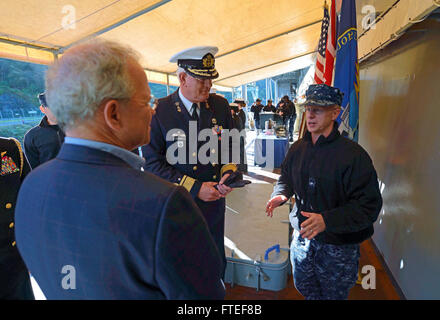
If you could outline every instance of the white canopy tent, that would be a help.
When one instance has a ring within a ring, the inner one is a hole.
[[[177,65],[168,62],[169,58],[175,53],[189,47],[200,45],[212,45],[220,47],[216,62],[220,77],[215,84],[227,87],[234,87],[244,83],[294,70],[303,65],[312,62],[311,54],[317,45],[321,25],[323,1],[279,0],[275,1],[261,0],[192,0],[152,0],[148,1],[130,0],[75,0],[64,3],[57,0],[5,0],[2,6],[8,8],[0,13],[0,57],[24,60],[48,65],[67,48],[82,41],[95,37],[118,41],[129,45],[141,53],[143,66],[148,72],[153,81],[176,84],[176,80],[173,76],[167,80],[167,74],[174,74]],[[301,57],[299,64],[290,62],[297,57]]]
[[[213,45],[220,48],[215,62],[220,76],[215,82],[219,89],[226,90],[243,84],[296,70],[313,64],[314,54],[319,40],[324,0],[181,0],[70,0],[66,2],[55,0],[3,0],[0,15],[0,57],[28,61],[48,65],[70,46],[95,37],[118,41],[129,45],[141,53],[143,66],[146,70],[150,81],[174,85],[178,85],[175,75],[176,65],[167,61],[173,54],[189,47],[201,45]],[[362,34],[359,45],[360,58],[370,54],[394,38],[408,26],[436,8],[436,0],[365,1],[359,0],[358,5],[358,33]],[[375,28],[367,31],[360,29],[362,21],[361,10],[366,3],[376,3],[380,8],[386,3],[394,4],[387,12]]]

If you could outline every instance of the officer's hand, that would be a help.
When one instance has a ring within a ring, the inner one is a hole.
[[[323,218],[321,214],[302,211],[301,210],[301,214],[306,217],[308,217],[308,219],[302,223],[300,227],[301,227],[300,234],[303,238],[305,238],[309,240],[313,239],[315,236],[322,232],[326,229],[326,226]]]
[[[198,194],[198,198],[206,202],[213,201],[220,199],[222,196],[219,191],[215,188],[213,187],[218,183],[214,182],[203,182]]]
[[[224,182],[230,175],[229,173],[228,173],[224,175],[220,181],[217,187],[218,190],[221,194],[224,197],[234,189],[223,184]]]
[[[266,210],[267,216],[273,217],[273,210],[279,206],[283,203],[289,199],[287,197],[283,195],[279,195],[272,198],[267,202]]]

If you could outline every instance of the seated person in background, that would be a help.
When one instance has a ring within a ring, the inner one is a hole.
[[[30,167],[24,155],[20,144],[16,139],[0,137],[1,166],[0,183],[0,300],[34,300],[34,297],[28,271],[17,249],[14,232],[15,227],[14,214],[18,192],[23,180],[30,171]]]
[[[145,160],[129,151],[150,142],[150,124],[154,112],[150,106],[150,91],[146,75],[135,52],[116,43],[105,41],[94,41],[72,47],[46,72],[47,100],[66,134],[65,142],[56,158],[28,175],[19,193],[16,212],[16,230],[17,244],[24,261],[48,299],[223,299],[225,292],[221,277],[221,257],[201,213],[185,189],[141,170]]]
[[[41,164],[54,158],[55,158],[59,151],[64,140],[65,135],[58,125],[56,118],[47,104],[45,94],[44,92],[37,95],[40,102],[40,111],[45,115],[38,126],[32,128],[24,135],[24,147],[26,156],[32,169],[34,169]]]
[[[276,112],[276,108],[272,103],[272,99],[271,101],[269,98],[268,103],[263,109],[264,112],[273,112],[275,113]]]

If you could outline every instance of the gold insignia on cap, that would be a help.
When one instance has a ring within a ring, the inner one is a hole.
[[[203,66],[207,68],[212,67],[214,65],[214,61],[215,61],[213,56],[209,53],[202,59]]]

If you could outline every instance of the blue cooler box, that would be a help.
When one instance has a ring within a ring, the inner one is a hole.
[[[287,284],[287,277],[291,272],[289,242],[289,205],[284,205],[274,210],[273,218],[268,217],[265,211],[266,205],[273,190],[273,184],[258,182],[233,191],[227,196],[225,226],[225,248],[227,263],[225,282],[230,284],[256,288],[257,291],[261,289],[276,291],[284,289]],[[253,180],[247,176],[246,179]]]

